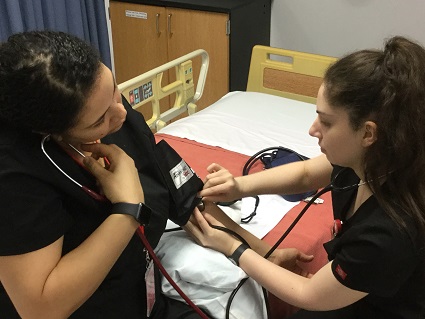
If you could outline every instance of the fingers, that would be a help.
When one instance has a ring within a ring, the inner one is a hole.
[[[86,167],[97,179],[101,179],[107,172],[103,166],[95,159],[92,157],[87,156],[83,159],[83,163]]]
[[[197,208],[195,208],[193,213],[189,220],[183,228],[197,243],[203,246],[206,246],[208,238],[204,235],[204,230],[208,228],[209,226],[208,224],[201,213]]]
[[[221,184],[216,186],[215,186],[204,189],[199,192],[199,196],[203,198],[204,201],[215,202],[224,201],[222,200],[227,198],[228,189],[228,185]]]
[[[203,197],[207,201],[214,201],[212,202],[233,200],[235,195],[236,189],[236,182],[234,176],[226,169],[217,164],[213,163],[206,169],[211,173],[206,176],[206,178],[203,189],[199,192],[199,196]]]
[[[219,222],[211,215],[207,213],[201,213],[198,208],[195,208],[193,213],[188,222],[185,226],[189,231],[199,237],[201,234],[206,236],[211,236],[211,233],[215,230],[209,225],[212,224],[222,226],[224,226]]]
[[[133,203],[144,202],[144,195],[142,186],[133,159],[125,153],[122,149],[115,145],[109,145],[99,143],[95,144],[84,144],[81,149],[92,152],[92,156],[85,158],[83,162],[91,173],[95,176],[106,197],[113,203],[120,202],[126,202]],[[94,159],[99,157],[105,157],[109,160],[105,168]]]
[[[203,214],[196,208],[195,209],[193,215],[197,224],[199,225],[199,229],[204,233],[208,232],[211,228],[208,222],[205,218]]]
[[[238,242],[233,236],[224,232],[217,230],[210,226],[210,224],[224,226],[219,222],[211,215],[205,212],[201,213],[196,207],[188,223],[183,227],[193,239],[199,244],[205,247],[208,247],[229,255],[233,248]]]
[[[314,259],[314,255],[308,255],[304,253],[300,252],[299,253],[297,259],[298,261],[305,262],[310,262]]]
[[[210,187],[216,185],[221,184],[229,180],[233,179],[233,175],[226,169],[225,169],[220,166],[219,167],[221,168],[219,170],[215,170],[211,172],[206,176],[206,180],[205,181],[206,187]],[[214,165],[218,165],[219,164],[212,164]]]
[[[211,164],[207,167],[207,171],[210,173],[213,173],[222,169],[224,168],[218,164],[214,163],[213,163]]]
[[[111,158],[112,162],[116,162],[119,155],[117,154],[124,153],[120,148],[115,145],[109,145],[98,143],[91,143],[89,144],[82,144],[81,147],[83,150],[91,152],[91,156],[88,156],[83,159],[83,163],[87,168],[98,180],[102,180],[102,179],[107,177],[108,173],[109,165],[106,167],[103,167],[97,160],[102,157],[105,158]],[[108,159],[108,165],[109,161]]]
[[[101,143],[91,143],[89,144],[82,144],[81,146],[82,150],[87,151],[92,153],[92,157],[97,158],[104,157],[109,157],[112,161],[114,157],[118,156],[119,152],[123,152],[118,146],[111,144],[110,145]]]

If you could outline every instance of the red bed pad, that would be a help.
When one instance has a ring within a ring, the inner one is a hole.
[[[325,200],[323,204],[313,204],[279,247],[295,247],[308,254],[313,254],[315,257],[313,261],[305,265],[305,269],[313,274],[327,262],[327,255],[323,247],[323,243],[331,240],[331,228],[333,224],[333,219],[330,193],[326,193],[320,197]],[[213,162],[221,165],[227,169],[235,176],[240,176],[244,165],[249,158],[249,156],[226,150],[222,148],[199,143],[194,141],[165,134],[156,134],[155,138],[157,142],[163,139],[167,141],[192,168],[198,175],[203,180],[207,174],[207,166]],[[274,245],[306,204],[302,202],[290,210],[274,229],[269,232],[263,239],[271,245]],[[289,307],[272,296],[270,297],[271,318],[284,318],[289,314],[293,312],[294,308]],[[258,161],[251,171],[254,172],[263,169],[262,165]]]

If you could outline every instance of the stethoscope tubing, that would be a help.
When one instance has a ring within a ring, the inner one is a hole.
[[[299,221],[306,212],[318,197],[330,191],[334,188],[332,183],[317,192],[304,207],[297,216],[284,233],[279,239],[272,247],[264,256],[266,260],[278,247],[282,242],[288,235]]]
[[[81,184],[74,179],[63,170],[57,164],[47,153],[44,146],[46,139],[47,141],[50,137],[50,133],[49,135],[44,136],[41,141],[41,147],[42,151],[44,154],[53,165],[65,176],[76,185],[83,190],[83,191],[94,199],[100,201],[108,201],[108,200],[105,195],[99,194],[97,193],[88,187]],[[86,156],[83,154],[74,147],[71,144],[70,146],[74,149],[84,157]]]
[[[50,138],[50,134],[42,138],[41,143],[41,148],[44,154],[55,167],[64,175],[75,184],[84,190],[84,189],[83,185],[79,183],[58,166],[55,162],[47,153],[44,147],[44,142]]]
[[[338,172],[329,185],[326,186],[315,194],[301,211],[290,225],[285,232],[273,246],[264,256],[266,259],[274,252],[295,226],[305,213],[310,207],[318,197],[330,191],[343,192],[349,191],[358,187],[359,187],[359,184],[355,184],[347,186],[339,187],[335,186],[334,184],[340,173],[346,170],[345,168]]]

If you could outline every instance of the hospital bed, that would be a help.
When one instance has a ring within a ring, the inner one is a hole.
[[[148,108],[147,123],[156,132],[155,137],[157,141],[164,139],[177,151],[202,179],[207,175],[206,167],[214,161],[227,168],[236,176],[241,175],[243,166],[250,156],[267,147],[281,146],[289,148],[308,157],[312,157],[321,154],[316,139],[308,135],[308,129],[316,116],[314,103],[326,68],[336,60],[330,57],[321,56],[256,45],[253,49],[246,92],[230,92],[209,107],[197,112],[196,102],[201,98],[209,63],[207,52],[200,49],[119,85],[120,90],[134,108],[141,110]],[[246,275],[223,255],[195,244],[184,232],[166,232],[156,249],[156,253],[172,277],[192,300],[215,318],[225,318],[225,309],[231,292]],[[305,269],[313,273],[328,261],[322,244],[330,240],[333,221],[330,194],[324,194],[322,204],[314,204],[289,234],[279,247],[295,247],[304,252],[315,256],[313,262],[305,265]],[[278,195],[262,195],[254,218],[251,222],[242,226],[272,245],[279,239],[304,206],[306,202],[288,202]],[[266,318],[266,309],[259,285],[249,279],[231,303],[230,318],[251,319]],[[251,197],[221,208],[237,222],[253,211],[254,201]],[[283,318],[295,309],[269,295],[270,318]],[[159,100],[171,94],[176,96],[169,110],[162,112],[159,107]],[[195,89],[192,61],[195,57],[202,60]],[[164,279],[162,292],[177,299],[181,299],[171,286]],[[176,80],[172,83],[162,84],[162,72],[174,72]],[[186,117],[170,123],[175,116],[188,113]],[[259,163],[253,167],[253,171],[262,170],[263,166]],[[167,227],[171,229],[176,226],[170,222]]]

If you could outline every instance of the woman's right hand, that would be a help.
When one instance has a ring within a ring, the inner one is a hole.
[[[199,196],[203,198],[203,200],[207,201],[216,202],[227,202],[242,198],[242,192],[240,183],[239,178],[235,178],[228,170],[218,164],[212,163],[214,164],[209,165],[207,169],[210,174],[207,174],[203,189],[200,191]]]
[[[113,203],[121,202],[134,203],[144,202],[144,194],[142,186],[140,182],[138,172],[135,166],[133,159],[126,154],[122,149],[115,145],[110,145],[98,143],[92,144],[85,144],[81,146],[84,151],[92,152],[92,156],[84,158],[84,164],[92,174],[96,177],[105,196]],[[107,168],[103,167],[95,158],[105,157],[109,160],[110,164]]]
[[[193,213],[186,225],[182,227],[199,245],[213,249],[222,253],[227,256],[231,255],[241,243],[241,242],[229,234],[210,226],[213,225],[224,227],[224,225],[207,212],[201,213],[196,207]]]

